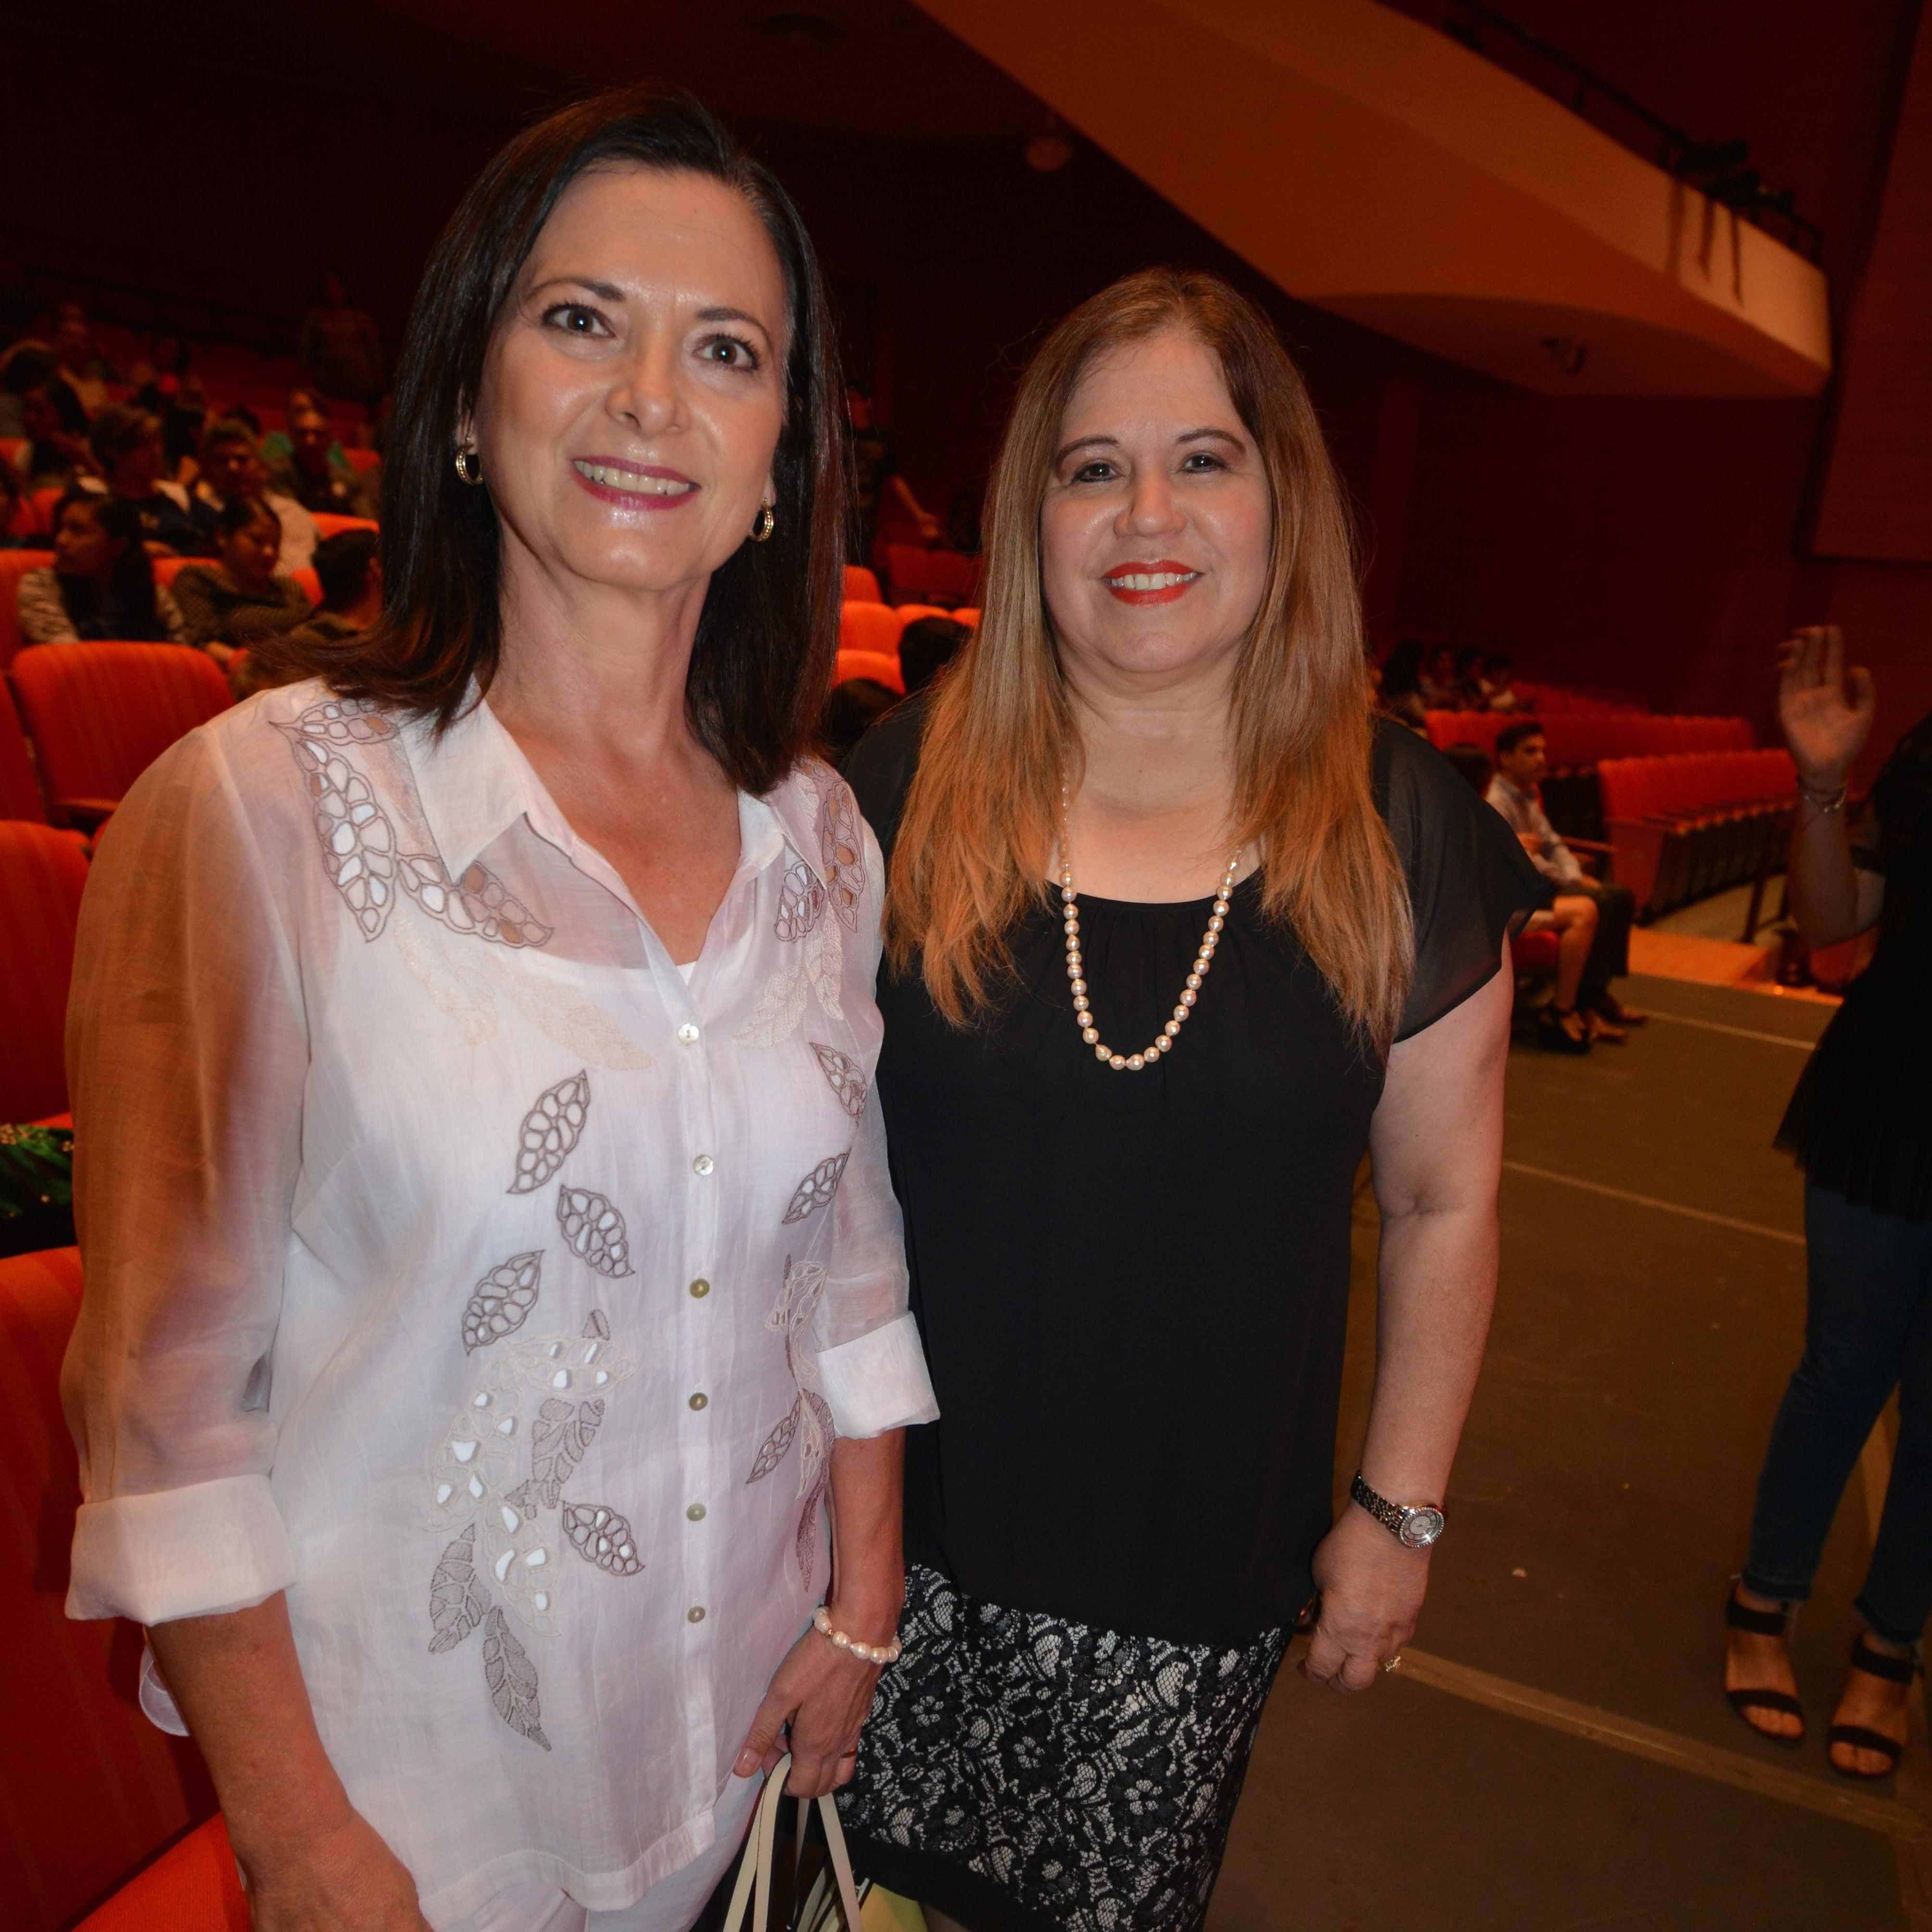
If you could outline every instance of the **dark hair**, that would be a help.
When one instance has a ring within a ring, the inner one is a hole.
[[[97,460],[109,470],[151,439],[159,440],[161,426],[158,418],[145,410],[125,405],[110,405],[99,412],[87,434],[89,445]]]
[[[231,412],[208,423],[202,434],[200,451],[203,460],[218,446],[240,442],[259,453],[257,435],[245,421]]]
[[[218,538],[234,535],[259,520],[265,520],[279,531],[281,526],[279,514],[262,496],[244,492],[236,494],[223,504],[214,518],[214,531]]]
[[[820,749],[835,766],[841,767],[872,724],[900,701],[899,695],[880,681],[863,677],[847,680],[835,687],[826,697],[820,721],[818,736]]]
[[[53,507],[50,524],[56,533],[68,509],[77,505],[88,509],[107,536],[122,543],[122,554],[110,568],[104,587],[92,579],[61,576],[57,578],[62,601],[78,638],[83,640],[165,640],[165,629],[159,618],[152,564],[146,548],[144,530],[138,505],[76,486],[66,490]]]
[[[1455,742],[1443,748],[1443,755],[1477,794],[1485,794],[1492,775],[1492,764],[1488,755],[1478,744]]]
[[[1498,758],[1514,751],[1529,737],[1546,736],[1544,728],[1539,721],[1532,717],[1515,720],[1502,728],[1496,734],[1496,748]]]
[[[899,662],[908,696],[926,686],[946,666],[972,635],[968,626],[952,619],[930,616],[906,624],[900,638]]]
[[[352,607],[362,596],[368,584],[370,567],[377,557],[379,542],[377,532],[365,530],[344,530],[317,544],[312,562],[322,587],[322,608],[338,611]]]
[[[760,794],[779,782],[809,744],[833,668],[842,585],[847,458],[836,328],[815,253],[799,214],[778,183],[691,96],[634,86],[568,106],[515,138],[485,169],[452,218],[426,266],[398,364],[393,427],[385,454],[381,537],[386,611],[360,648],[314,666],[340,694],[393,704],[448,725],[462,709],[471,686],[488,691],[501,652],[500,529],[488,489],[466,487],[454,471],[457,426],[477,399],[494,329],[540,231],[569,184],[591,167],[624,164],[715,179],[743,194],[768,235],[784,275],[790,329],[782,426],[775,458],[776,526],[769,542],[742,545],[712,574],[694,642],[685,696],[692,730],[740,788]]]

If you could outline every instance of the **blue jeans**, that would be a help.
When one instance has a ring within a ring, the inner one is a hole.
[[[1808,1598],[1828,1528],[1862,1448],[1894,1387],[1900,1397],[1900,1428],[1883,1514],[1858,1610],[1878,1636],[1900,1645],[1918,1641],[1932,1611],[1932,1225],[1874,1213],[1814,1185],[1805,1194],[1808,1287],[1806,1346],[1776,1417],[1760,1478],[1743,1586],[1765,1597],[1800,1602]]]

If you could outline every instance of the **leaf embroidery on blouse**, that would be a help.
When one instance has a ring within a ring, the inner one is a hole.
[[[398,736],[398,726],[370,700],[331,698],[308,707],[284,729],[336,745],[388,742]]]
[[[863,838],[854,796],[848,786],[827,774],[828,782],[821,791],[818,818],[821,866],[828,902],[841,922],[850,931],[858,930],[857,906],[866,891]]]
[[[590,1312],[582,1334],[582,1339],[608,1340],[610,1331],[607,1318],[601,1310],[593,1308]]]
[[[787,1416],[773,1427],[759,1450],[746,1483],[747,1487],[771,1474],[780,1465],[790,1449],[797,1432],[803,1406],[802,1397],[796,1399]]]
[[[586,1070],[544,1090],[524,1118],[520,1126],[515,1177],[508,1192],[516,1194],[532,1192],[548,1183],[577,1146],[584,1129],[591,1096]]]
[[[396,840],[393,824],[376,801],[366,778],[323,738],[305,734],[296,726],[278,726],[289,741],[304,783],[328,875],[352,914],[367,941],[379,937],[386,924],[395,900]]]
[[[832,1201],[850,1157],[850,1150],[821,1161],[799,1184],[782,1218],[782,1224],[788,1225],[802,1221]]]
[[[601,1426],[606,1406],[602,1400],[572,1401],[552,1396],[543,1400],[531,1432],[531,1474],[529,1480],[508,1493],[507,1501],[521,1511],[526,1520],[533,1518],[538,1507],[554,1509],[560,1505],[561,1489],[585,1454]]]
[[[475,1288],[464,1311],[461,1327],[465,1351],[469,1353],[497,1341],[520,1328],[538,1301],[542,1258],[541,1250],[518,1254],[491,1268]]]
[[[795,1555],[802,1587],[808,1592],[813,1588],[818,1556],[818,1528],[829,1478],[829,1463],[821,1466],[802,1510],[795,1541]]]
[[[559,1188],[556,1211],[560,1227],[570,1249],[598,1274],[613,1278],[626,1277],[635,1274],[628,1259],[628,1237],[623,1216],[602,1194],[563,1185]]]
[[[482,1622],[490,1607],[488,1596],[477,1579],[474,1564],[476,1526],[473,1522],[444,1550],[431,1578],[429,1606],[433,1636],[429,1648],[432,1654],[441,1654],[454,1647]]]
[[[863,1112],[868,1091],[868,1083],[858,1064],[844,1053],[822,1042],[810,1042],[822,1072],[845,1112],[856,1120]]]
[[[821,918],[826,902],[825,889],[803,859],[794,857],[785,869],[781,886],[779,905],[774,928],[776,938],[789,944],[802,939],[814,929]]]
[[[496,1713],[509,1727],[548,1751],[552,1748],[542,1727],[538,1675],[528,1655],[508,1627],[501,1608],[491,1608],[485,1620],[482,1659],[484,1678]]]
[[[608,1574],[625,1578],[640,1574],[644,1567],[638,1552],[631,1523],[624,1516],[601,1504],[564,1504],[562,1520],[566,1535],[580,1556]]]
[[[542,925],[492,872],[479,862],[473,862],[453,882],[441,860],[432,854],[416,853],[400,855],[399,878],[404,889],[422,908],[453,932],[512,947],[543,946],[552,935],[553,928]]]

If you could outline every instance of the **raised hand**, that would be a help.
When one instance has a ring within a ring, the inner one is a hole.
[[[1869,734],[1874,718],[1875,689],[1870,673],[1862,667],[1844,670],[1842,633],[1836,626],[1803,627],[1787,640],[1780,650],[1779,722],[1803,783],[1816,790],[1832,790],[1843,784]]]

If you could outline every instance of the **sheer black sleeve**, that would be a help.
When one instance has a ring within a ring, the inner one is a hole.
[[[843,774],[856,798],[862,815],[872,828],[888,866],[904,801],[917,766],[928,695],[921,692],[893,708],[867,731],[847,761]]]
[[[1400,1040],[1420,1032],[1478,991],[1496,971],[1503,938],[1553,896],[1554,888],[1535,868],[1506,824],[1447,760],[1417,735],[1384,721],[1376,724],[1373,765],[1375,799],[1393,837],[1408,881],[1414,922],[1415,958],[1410,994],[1396,1036]]]

